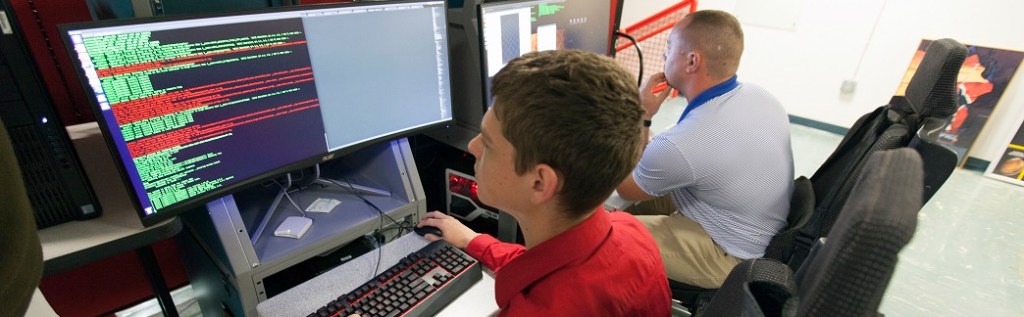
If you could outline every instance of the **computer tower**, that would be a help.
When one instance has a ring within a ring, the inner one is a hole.
[[[34,209],[38,228],[44,228],[70,221],[98,217],[101,209],[91,188],[63,124],[58,116],[38,74],[33,61],[28,55],[28,51],[17,24],[10,13],[8,1],[0,1],[3,31],[0,37],[0,115],[12,140],[29,198]]]

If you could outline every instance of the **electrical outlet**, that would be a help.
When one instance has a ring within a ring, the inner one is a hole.
[[[857,81],[852,79],[848,79],[843,81],[841,86],[840,89],[840,94],[843,95],[850,95],[854,94],[855,91],[857,86]]]

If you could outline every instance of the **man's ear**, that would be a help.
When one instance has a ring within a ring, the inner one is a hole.
[[[531,202],[535,204],[541,204],[552,200],[561,187],[561,183],[560,175],[550,166],[546,164],[538,164],[530,172],[533,177],[533,183],[531,189]]]
[[[702,54],[694,50],[692,50],[686,54],[687,63],[686,66],[686,71],[689,73],[693,73],[697,71],[700,67],[703,58]]]

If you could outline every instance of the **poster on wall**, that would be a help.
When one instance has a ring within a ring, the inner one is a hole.
[[[986,123],[1024,58],[1024,52],[990,48],[966,44],[968,55],[960,70],[957,81],[958,108],[939,136],[939,141],[955,150],[960,158],[960,164],[965,161],[967,152],[975,142],[979,134]],[[917,69],[931,40],[922,40],[895,95],[904,95],[907,85]]]
[[[989,165],[985,173],[988,177],[1024,186],[1024,156],[1024,123],[1011,138],[1004,151],[995,163]]]

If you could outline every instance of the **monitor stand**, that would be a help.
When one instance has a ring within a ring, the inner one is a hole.
[[[352,183],[347,181],[343,182],[329,178],[317,176],[316,180],[312,183],[318,185],[322,188],[337,188],[358,196],[363,195],[369,195],[387,197],[391,196],[390,191]],[[252,234],[251,241],[254,246],[259,240],[277,209],[281,203],[282,199],[286,199],[287,190],[291,187],[291,177],[288,173],[287,180],[287,184],[280,189],[261,220],[260,224]],[[319,176],[319,165],[316,169]]]

